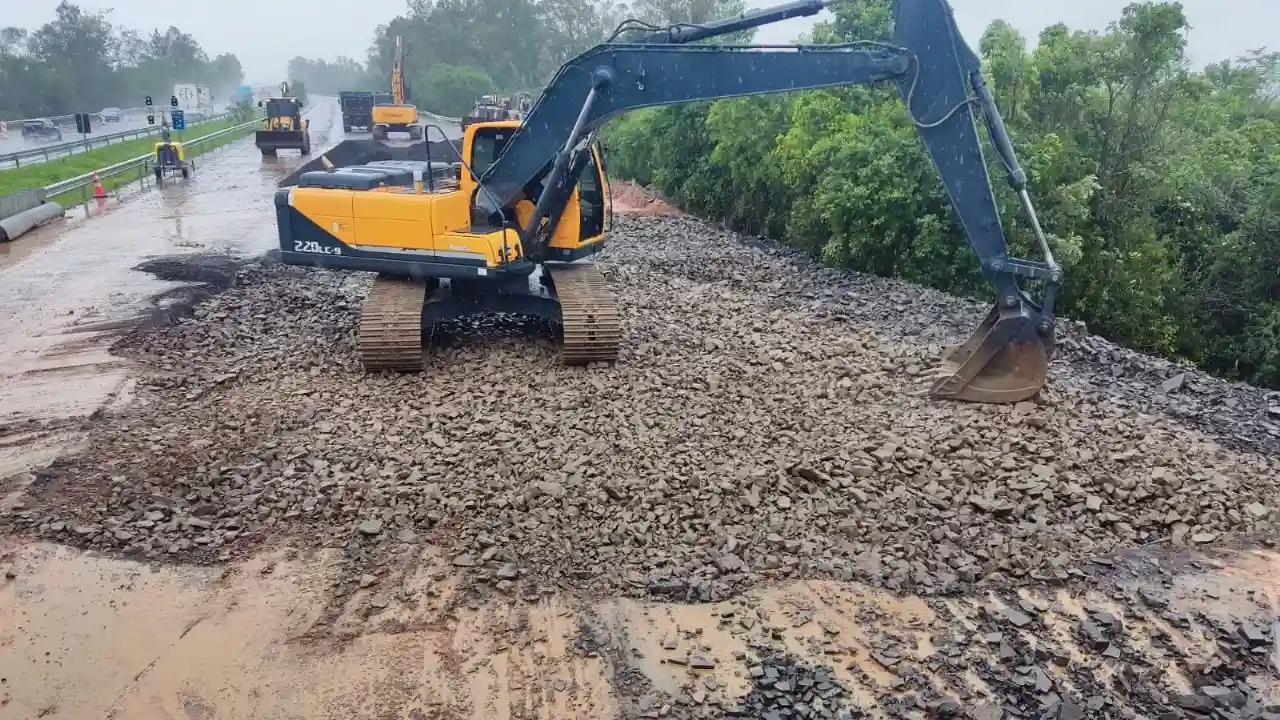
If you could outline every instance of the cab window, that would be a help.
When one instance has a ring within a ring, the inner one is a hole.
[[[478,129],[473,138],[470,166],[477,178],[483,175],[501,153],[516,130],[513,128]]]
[[[604,231],[605,201],[599,170],[593,153],[587,151],[585,163],[579,177],[578,187],[580,210],[581,239],[584,240],[601,235]]]

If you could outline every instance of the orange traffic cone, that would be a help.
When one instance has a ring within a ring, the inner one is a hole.
[[[96,172],[92,174],[92,178],[94,186],[94,198],[106,198],[107,196],[105,189],[101,183],[97,173]]]

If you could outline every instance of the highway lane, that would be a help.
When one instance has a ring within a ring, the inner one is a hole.
[[[62,128],[63,140],[24,139],[21,134],[21,122],[11,121],[8,124],[8,136],[0,139],[0,155],[72,141],[79,137],[75,130],[74,126]],[[96,116],[92,117],[94,136],[120,132],[126,130],[137,129],[147,126],[146,116],[142,114],[132,115],[126,113],[119,122],[101,123]]]
[[[116,334],[97,330],[149,312],[151,295],[174,286],[133,268],[148,257],[207,252],[252,256],[276,247],[273,198],[277,183],[309,159],[285,150],[276,158],[263,158],[250,136],[196,158],[196,170],[189,181],[169,183],[164,188],[126,189],[124,202],[110,200],[102,208],[70,209],[66,221],[34,231],[14,243],[0,244],[0,304],[9,320],[0,327],[0,425],[24,419],[53,419],[89,412],[118,396],[129,381],[125,372],[107,351]],[[345,139],[336,98],[317,97],[308,112],[316,155]],[[9,448],[0,445],[0,477],[15,458],[4,458]],[[461,129],[452,125],[445,132],[457,138]]]

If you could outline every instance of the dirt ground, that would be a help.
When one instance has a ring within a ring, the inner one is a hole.
[[[827,667],[857,705],[870,709],[896,699],[905,717],[934,715],[907,699],[921,687],[934,687],[956,698],[990,698],[993,707],[1016,686],[1002,680],[990,660],[1006,645],[1043,669],[1054,689],[1092,698],[1122,683],[1121,667],[1157,668],[1154,680],[1172,692],[1192,692],[1191,671],[1220,654],[1219,628],[1233,629],[1240,618],[1274,616],[1280,556],[1254,551],[1189,567],[1186,559],[1137,558],[1128,566],[1143,576],[1079,586],[928,600],[885,593],[856,583],[807,581],[760,588],[732,601],[694,605],[578,597],[551,589],[524,597],[493,595],[480,600],[459,594],[457,574],[430,547],[406,546],[399,565],[335,609],[325,595],[329,574],[340,565],[330,551],[305,554],[276,549],[224,568],[149,566],[46,544],[8,543],[6,555],[11,577],[0,590],[0,702],[6,718],[514,718],[721,717],[750,693],[763,647],[790,652],[796,659]],[[1075,628],[1100,607],[1125,620],[1124,664],[1113,662],[1077,638]],[[1260,661],[1250,673],[1261,697],[1280,703],[1275,672]],[[1031,607],[1032,620],[1023,628],[995,616],[1006,607]],[[1133,612],[1124,597],[1165,595],[1170,609],[1142,605]],[[365,613],[363,597],[377,593],[388,601],[383,609]],[[1065,660],[1036,663],[1035,653]]]
[[[39,237],[0,269],[0,297],[11,309],[0,366],[0,718],[236,719],[757,718],[1280,718],[1280,554],[1273,550],[1279,481],[1268,395],[1187,373],[1176,392],[1158,390],[1176,370],[1089,339],[1072,339],[1055,365],[1054,389],[1038,405],[989,411],[912,397],[931,347],[973,319],[956,300],[858,277],[835,279],[774,249],[749,245],[694,223],[641,187],[614,183],[619,240],[603,259],[621,298],[629,339],[618,369],[560,370],[544,328],[471,328],[489,339],[443,341],[419,378],[365,378],[355,365],[351,332],[363,280],[322,273],[304,275],[229,259],[271,246],[270,204],[256,196],[289,166],[267,166],[236,145],[211,160],[205,186],[147,194]],[[62,271],[58,255],[85,246],[107,246],[96,273]],[[189,203],[180,229],[172,230],[175,202]],[[910,298],[917,314],[889,312]]]
[[[619,180],[610,181],[610,190],[612,206],[615,212],[631,215],[654,216],[677,216],[681,214],[678,209],[658,196],[654,190],[639,185],[631,181]]]

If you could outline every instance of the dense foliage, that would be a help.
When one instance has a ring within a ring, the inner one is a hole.
[[[434,112],[453,117],[460,117],[468,113],[479,96],[492,92],[496,87],[494,80],[482,70],[469,66],[456,66],[439,63],[432,66],[426,73],[421,84],[422,96]]]
[[[171,94],[174,83],[190,82],[209,85],[216,99],[226,99],[244,76],[238,59],[233,54],[223,54],[211,59],[192,36],[173,27],[145,35],[135,30],[114,28],[104,13],[89,13],[76,5],[64,0],[57,6],[55,19],[32,31],[15,27],[0,28],[0,118],[18,118],[67,114],[78,111],[95,111],[107,106],[139,107],[147,94],[161,102]]]
[[[1142,350],[1190,360],[1228,376],[1280,388],[1280,139],[1280,108],[1275,101],[1277,56],[1258,53],[1191,72],[1184,54],[1188,25],[1180,3],[1130,3],[1106,32],[1081,32],[1058,24],[1043,31],[1034,50],[1005,22],[992,23],[981,39],[979,53],[1032,184],[1032,193],[1058,259],[1068,270],[1062,313],[1088,322],[1091,330]],[[617,121],[608,134],[613,172],[653,185],[691,211],[722,218],[736,228],[779,237],[836,264],[931,285],[951,292],[989,296],[935,171],[893,87],[857,87],[640,111]],[[889,38],[889,0],[867,0],[844,8],[813,32],[819,42]],[[993,153],[987,152],[1013,252],[1035,257],[1026,223]]]

